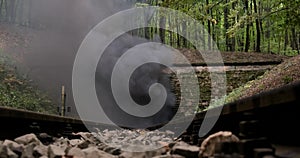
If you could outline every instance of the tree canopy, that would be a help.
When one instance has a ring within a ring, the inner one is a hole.
[[[299,44],[300,38],[299,34],[300,18],[300,0],[289,1],[291,0],[208,0],[201,1],[197,0],[142,0],[137,2],[138,6],[142,4],[167,7],[181,11],[200,21],[211,36],[212,39],[206,39],[208,47],[213,39],[217,44],[219,49],[223,51],[244,51],[265,52],[290,55],[299,54]],[[193,47],[183,39],[175,35],[170,35],[167,33],[158,33],[162,36],[161,39],[167,44],[178,47]],[[164,17],[164,19],[157,20],[158,23],[163,21],[166,26],[168,21],[177,20],[175,19],[168,19],[168,17]],[[179,23],[178,29],[184,29],[185,25],[194,25],[190,24]],[[195,30],[186,30],[193,33]]]
[[[200,0],[124,0],[133,4],[137,7],[144,6],[160,6],[175,9],[183,12],[200,21],[211,37],[205,38],[201,41],[208,47],[211,47],[212,41],[215,41],[218,47],[222,51],[230,51],[234,52],[241,51],[247,52],[251,51],[256,52],[265,52],[279,54],[292,55],[299,54],[300,32],[300,0]],[[5,22],[14,23],[20,25],[29,26],[40,25],[33,22],[32,7],[34,0],[0,0],[0,21]],[[185,39],[175,34],[162,29],[154,28],[146,28],[142,30],[135,31],[135,33],[150,39],[154,37],[155,34],[159,35],[161,40],[166,44],[179,48],[192,48],[193,46]],[[162,16],[160,17],[153,17],[152,22],[149,26],[156,26],[169,25],[170,22],[178,20],[170,17]],[[188,36],[194,36],[201,39],[201,30],[194,30],[187,30]],[[185,30],[191,24],[186,22],[178,22],[178,26],[176,26],[178,30]]]

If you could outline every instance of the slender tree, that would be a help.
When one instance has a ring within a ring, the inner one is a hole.
[[[247,14],[246,26],[246,30],[244,31],[246,31],[245,38],[245,46],[244,51],[247,52],[248,52],[250,45],[250,25],[248,21],[248,19],[250,15],[249,6],[249,2],[248,0],[244,0],[245,6],[245,10]]]
[[[261,52],[260,48],[261,40],[261,35],[260,26],[260,22],[259,18],[260,20],[260,16],[259,14],[255,21],[256,25],[256,46],[255,51],[257,52]],[[253,0],[254,7],[254,11],[257,16],[258,13],[256,0]]]

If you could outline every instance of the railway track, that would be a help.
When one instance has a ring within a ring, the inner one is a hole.
[[[298,121],[300,118],[300,82],[292,84],[258,94],[251,97],[242,99],[235,102],[224,105],[220,116],[216,124],[208,135],[218,131],[231,131],[237,135],[241,135],[241,133],[250,133],[257,135],[254,137],[262,136],[267,138],[271,143],[295,146],[300,146],[300,139],[299,135],[300,131],[297,127],[299,126]],[[197,136],[202,122],[203,122],[206,112],[202,112],[197,114],[190,126],[182,137],[186,141],[192,144],[197,144],[203,140]],[[217,117],[219,116],[212,116],[209,118]]]
[[[52,136],[57,137],[63,136],[68,138],[77,137],[71,133],[82,132],[88,132],[87,126],[102,129],[104,128],[107,129],[113,128],[110,125],[97,123],[89,121],[83,121],[79,119],[68,117],[64,117],[56,115],[52,115],[34,112],[23,110],[4,107],[0,107],[0,140],[7,139],[12,139],[25,134],[32,133],[38,135],[41,133],[46,133]]]
[[[300,141],[298,135],[300,132],[297,128],[300,117],[299,113],[300,111],[300,82],[296,83],[266,92],[228,104],[224,105],[221,115],[216,124],[209,134],[219,131],[231,131],[238,136],[242,132],[253,132],[266,137],[273,143],[300,146]],[[47,133],[53,136],[62,136],[71,137],[73,132],[80,132],[87,131],[87,129],[81,120],[73,118],[64,117],[53,115],[49,115],[33,112],[2,107],[0,107],[0,140],[14,138],[21,135],[29,133]],[[203,122],[206,112],[197,114],[190,126],[182,136],[183,140],[192,144],[198,144],[203,140],[197,136],[202,122]],[[98,127],[100,125],[96,123],[91,122],[87,125]],[[253,124],[241,124],[241,122],[252,122],[255,120]],[[105,126],[109,127],[110,126],[101,124],[102,129]],[[210,116],[212,118],[218,116]]]
[[[29,133],[34,133],[36,134],[45,132],[49,134],[54,136],[67,135],[72,131],[76,132],[77,131],[87,131],[83,124],[81,120],[76,119],[72,118],[68,118],[54,115],[50,115],[39,113],[22,110],[3,107],[0,107],[0,122],[1,126],[0,135],[0,139],[10,139]]]

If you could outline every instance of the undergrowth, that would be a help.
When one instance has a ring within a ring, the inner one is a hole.
[[[32,82],[19,72],[17,68],[13,59],[3,54],[0,49],[0,106],[10,107],[14,108],[27,110],[44,113],[52,114],[56,113],[54,104],[48,96],[37,88]]]

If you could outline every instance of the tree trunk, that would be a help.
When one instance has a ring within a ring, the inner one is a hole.
[[[266,28],[267,26],[267,31],[265,35],[265,37],[267,40],[268,45],[267,46],[267,52],[270,53],[271,51],[271,32],[270,28],[271,26],[269,17],[267,20],[267,24]],[[271,12],[271,9],[269,5],[269,1],[268,1],[266,9],[267,14]],[[279,34],[279,37],[280,39],[278,39],[281,40],[281,38]],[[280,42],[279,40],[279,44],[280,44]],[[280,49],[280,47],[279,45],[279,49]]]
[[[260,27],[261,37],[265,36],[264,35],[264,32],[263,23],[261,19],[259,19],[259,23]],[[263,12],[263,7],[261,1],[262,0],[259,0],[258,7],[259,5],[258,14],[260,16],[261,16]],[[269,1],[268,4],[270,3]]]
[[[7,11],[8,16],[6,17],[9,19],[7,19],[10,24],[12,22],[13,14],[14,10],[15,0],[10,0],[9,4],[8,5],[8,13]]]
[[[234,37],[231,38],[230,51],[234,52],[235,50],[236,52],[236,38]],[[232,9],[235,10],[235,3],[232,3]],[[236,19],[232,20],[235,21],[235,20]],[[231,25],[233,25],[232,23]]]
[[[293,50],[297,50],[299,55],[299,47],[297,38],[296,31],[295,27],[292,27],[291,29],[292,35],[292,39],[291,44],[292,42],[292,48]]]
[[[211,21],[209,20],[207,20],[208,32],[208,50],[211,50],[211,45],[212,41],[211,40],[211,35],[210,37],[211,33]],[[207,15],[210,15],[210,9],[207,9]],[[209,3],[209,0],[206,0],[206,4],[208,7]]]
[[[160,20],[160,24],[158,25],[160,25],[159,34],[159,38],[160,38],[162,43],[165,43],[165,36],[166,32],[165,29],[162,28],[163,25],[166,25],[165,18],[161,18]]]
[[[211,42],[210,44],[211,46],[211,49],[214,49],[213,41],[216,41],[216,33],[215,26],[213,22],[211,22],[211,26],[212,28],[211,33],[212,35],[210,43]],[[213,10],[211,10],[210,13],[211,18],[214,19],[213,16]]]
[[[255,51],[257,52],[261,52],[260,47],[261,42],[261,38],[260,23],[260,14],[258,18],[256,18],[255,22],[256,20],[255,24],[256,22],[256,47]],[[256,0],[253,0],[254,6],[254,10],[256,15],[258,13]]]
[[[2,19],[2,15],[3,1],[5,0],[0,0],[0,22]]]
[[[180,28],[180,26],[178,24],[176,27],[178,33],[177,34],[177,45],[179,49],[181,46],[180,40],[181,38],[179,34]]]
[[[165,29],[162,28],[165,28],[166,23],[166,19],[165,15],[161,14],[160,13],[159,25],[160,29],[159,27],[159,36],[161,40],[162,43],[165,43]],[[165,0],[162,0],[163,3]]]
[[[149,27],[145,27],[144,30],[144,36],[146,39],[150,39],[150,31],[149,33],[150,29]]]
[[[27,22],[27,25],[30,26],[34,25],[32,23],[32,0],[28,0],[28,4],[29,2],[28,7],[28,15],[27,20],[28,18]]]
[[[202,20],[202,40],[201,38],[202,42],[202,49],[205,50],[206,48],[206,37],[205,26],[205,22],[206,21]],[[202,8],[203,10],[204,6],[202,3]],[[199,12],[203,11],[199,9]]]
[[[246,38],[244,51],[247,52],[248,52],[250,45],[250,25],[247,19],[246,23],[247,21],[246,28],[246,37],[244,38]],[[248,0],[245,0],[245,8],[248,16],[250,16],[249,13],[249,7]]]
[[[297,35],[298,40],[297,40],[298,42],[297,46],[298,44],[298,54],[300,54],[300,49],[299,51],[300,47],[299,49],[300,43],[300,32],[298,32]]]
[[[151,28],[153,27],[149,27],[149,23],[151,23],[151,20],[148,14],[148,17],[145,19],[148,21],[145,21],[145,25],[146,27],[144,29],[144,35],[146,39],[151,39],[151,33],[152,35]]]
[[[197,28],[196,29],[197,24],[196,20],[194,23],[195,35],[195,40],[198,41],[199,41],[199,32]],[[194,44],[193,47],[195,46]]]
[[[246,30],[245,41],[245,52],[248,52],[250,48],[251,44],[251,33],[250,35],[251,24],[247,18]],[[250,13],[249,6],[247,8],[247,15],[250,16],[251,16]],[[250,0],[245,0],[247,1],[247,5],[249,5],[249,1]]]
[[[221,14],[218,9],[214,10],[216,11],[215,14],[216,18],[215,29],[216,27],[215,39],[215,43],[218,49],[219,47],[220,49],[220,43],[219,39],[220,41],[219,37],[222,36],[221,28],[218,24],[217,26],[218,22],[221,22],[222,17],[217,15],[221,15]]]
[[[5,0],[5,7],[4,5],[5,9],[4,8],[5,11],[5,21],[8,21],[9,17],[8,10],[8,0]]]
[[[288,36],[290,35],[288,35],[288,31],[289,30],[285,29],[285,34],[284,47],[284,51],[288,50],[287,49],[287,45],[288,47],[289,40]]]
[[[203,50],[207,49],[206,48],[206,34],[205,27],[205,23],[203,20],[202,25],[202,38],[203,46]]]
[[[173,37],[174,33],[172,32],[170,32],[170,40],[169,45],[172,47],[174,47],[173,41]],[[168,18],[169,27],[173,27],[171,21],[171,17],[172,17],[171,14]],[[174,19],[172,19],[172,20],[173,20]]]
[[[280,54],[281,50],[281,33],[279,36],[278,50],[278,54]]]
[[[187,34],[187,22],[184,20],[182,24],[182,32],[184,37],[183,38],[183,47],[186,48],[187,48],[187,38],[186,40]]]
[[[250,23],[249,22],[250,26],[250,47],[252,43],[253,47],[253,49],[251,50],[255,51],[256,49],[256,41],[255,36],[256,38],[255,30],[253,30],[257,27],[254,27],[254,22],[253,24],[252,19]],[[252,10],[253,12],[253,4],[252,0],[250,0],[249,4],[250,2],[250,7],[249,14],[252,15],[253,15]]]
[[[225,50],[228,51],[230,46],[229,43],[229,39],[227,35],[227,33],[226,33],[229,28],[229,24],[228,17],[229,11],[227,6],[225,6],[224,9],[224,25],[225,31],[224,29],[225,42],[226,46]],[[228,2],[228,0],[225,0],[226,5]]]

